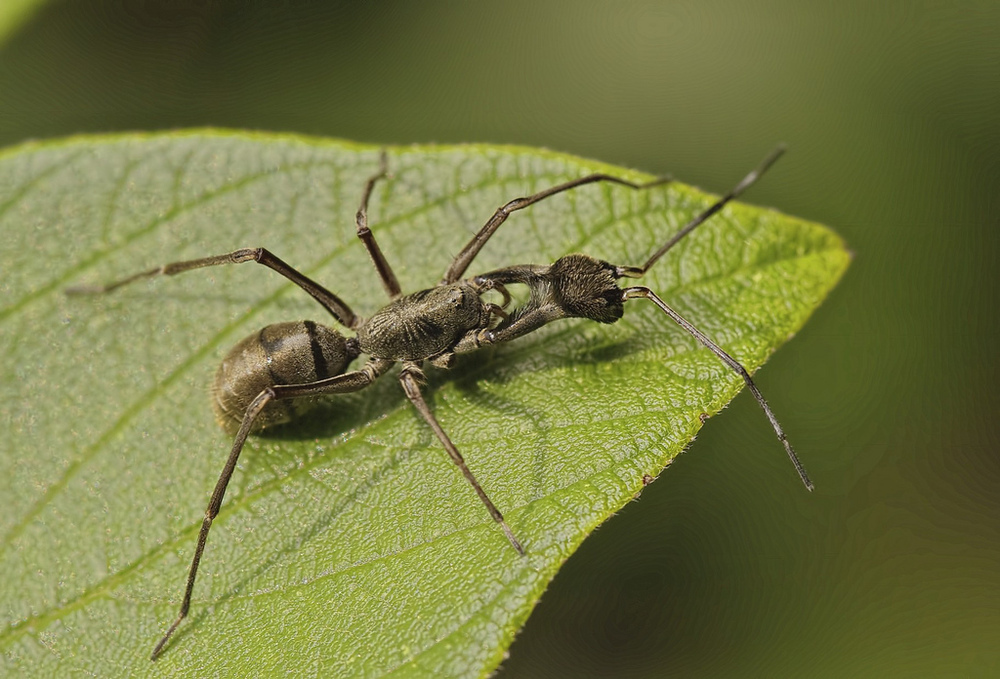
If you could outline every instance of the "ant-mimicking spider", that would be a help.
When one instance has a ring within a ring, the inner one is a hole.
[[[212,522],[218,514],[243,446],[250,431],[291,420],[297,413],[288,399],[361,391],[398,363],[402,364],[398,378],[407,397],[431,429],[520,556],[526,552],[428,406],[420,390],[425,381],[422,365],[426,361],[438,368],[451,368],[457,355],[519,338],[561,318],[585,318],[610,325],[622,318],[626,301],[646,298],[742,377],[767,417],[807,489],[814,488],[779,423],[744,367],[645,286],[619,287],[617,280],[640,278],[679,241],[753,184],[785,151],[780,145],[736,186],[674,234],[640,266],[620,266],[582,254],[566,255],[549,265],[514,265],[462,279],[475,257],[510,214],[559,193],[590,183],[605,182],[640,190],[670,182],[668,176],[640,184],[605,174],[590,174],[502,205],[456,256],[437,286],[403,296],[399,283],[367,223],[367,207],[374,185],[387,175],[387,156],[383,150],[378,171],[366,181],[356,218],[357,236],[364,244],[391,301],[366,320],[356,315],[342,299],[263,248],[247,248],[216,256],[170,263],[102,286],[78,286],[66,290],[71,294],[96,294],[109,292],[137,280],[218,265],[257,262],[275,271],[303,289],[355,336],[349,338],[332,328],[309,321],[274,323],[240,341],[225,357],[214,379],[213,406],[222,426],[237,430],[231,451],[215,487],[201,527],[178,616],[155,647],[150,658],[155,660],[189,611],[194,584]],[[520,283],[528,288],[528,300],[513,309],[506,286]],[[359,370],[344,372],[362,353],[370,358]],[[491,290],[501,295],[502,304],[486,302],[481,297]]]

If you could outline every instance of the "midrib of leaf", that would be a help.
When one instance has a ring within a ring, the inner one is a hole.
[[[47,488],[45,495],[3,540],[4,549],[68,482],[77,471],[115,437],[137,415],[202,359],[206,358],[231,333],[296,288],[291,283],[282,286],[237,320],[229,324],[154,387],[133,403],[116,423],[103,433],[85,453],[67,468],[62,478]],[[53,622],[99,598],[127,580],[127,576],[162,554],[193,538],[200,528],[201,522],[197,521],[137,559],[99,581],[62,605],[13,624],[0,634],[0,644],[8,646],[29,628],[35,633],[42,631]],[[222,526],[227,517],[250,505],[290,480],[307,475],[328,463],[328,457],[356,439],[377,433],[408,410],[399,406],[381,418],[367,421],[347,440],[281,476],[260,484],[253,491],[228,499],[216,524]],[[370,563],[375,563],[454,534],[473,530],[492,521],[484,521],[443,534],[434,540],[417,542],[404,549],[382,555],[326,574],[333,576]],[[631,420],[648,420],[651,413],[668,414],[669,410],[650,409],[645,415],[598,418],[568,425],[549,425],[548,430],[563,431]],[[781,264],[821,257],[825,251],[812,251],[807,254],[774,259],[763,264],[757,263],[735,269],[730,273],[763,271]],[[603,470],[556,489],[544,497],[513,509],[512,513],[571,489],[624,462],[612,459]],[[669,292],[683,294],[709,287],[721,275],[713,275],[673,288]],[[310,272],[319,271],[355,243],[347,242],[309,268]],[[549,333],[541,342],[551,343],[575,331],[573,322],[567,322],[557,331]],[[494,370],[493,366],[479,364],[465,369],[463,377],[474,378]],[[506,359],[535,351],[537,347],[516,345],[504,349]],[[349,508],[360,490],[369,488],[370,484],[362,482],[333,517]],[[630,362],[659,366],[662,361],[652,357],[647,359],[640,354],[628,357]],[[699,347],[675,344],[676,357],[701,350]],[[388,229],[413,217],[412,212],[382,223]],[[729,391],[738,391],[742,381],[734,374],[728,377]],[[224,596],[222,600],[231,601],[260,594]],[[322,575],[299,584],[306,585],[327,576]],[[610,220],[600,228],[607,228],[617,220]],[[456,438],[456,444],[461,448],[464,442]],[[741,337],[745,333],[735,333],[733,339]],[[284,586],[272,591],[285,591]]]

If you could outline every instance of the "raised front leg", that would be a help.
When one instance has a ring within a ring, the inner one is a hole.
[[[378,172],[368,179],[363,194],[360,206],[356,215],[357,235],[367,249],[375,267],[390,298],[395,300],[402,290],[392,269],[380,248],[368,225],[367,214],[369,200],[374,186],[378,180],[384,178],[387,174],[387,154],[383,150],[380,154],[380,164]]]
[[[489,239],[514,211],[523,209],[553,195],[590,183],[605,182],[621,185],[632,189],[641,190],[671,182],[671,177],[663,177],[644,183],[636,183],[616,177],[598,173],[575,179],[528,196],[515,199],[500,207],[473,238],[467,244],[455,258],[441,281],[442,284],[450,284],[460,279],[476,256]]]

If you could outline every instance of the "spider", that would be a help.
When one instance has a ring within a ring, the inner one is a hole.
[[[213,406],[220,425],[236,433],[232,448],[206,509],[178,616],[154,648],[150,659],[155,660],[189,611],[196,577],[212,523],[218,513],[247,436],[253,431],[292,420],[299,412],[294,399],[362,390],[400,362],[399,381],[406,396],[431,429],[518,554],[526,552],[428,406],[422,394],[425,361],[438,368],[451,368],[457,355],[517,339],[561,318],[585,318],[610,325],[623,317],[625,301],[648,299],[744,379],[772,426],[807,489],[814,488],[779,423],[744,367],[648,288],[641,286],[620,287],[618,280],[641,278],[670,248],[752,185],[785,151],[781,145],[725,195],[676,232],[640,266],[617,265],[582,254],[565,255],[550,265],[513,265],[464,279],[464,275],[476,256],[509,215],[559,193],[590,183],[606,182],[639,191],[670,182],[669,176],[639,184],[606,174],[590,174],[504,204],[454,258],[438,285],[403,296],[398,280],[368,225],[367,210],[374,185],[387,175],[387,155],[381,152],[378,171],[367,180],[356,216],[357,236],[363,243],[391,301],[367,319],[361,318],[342,299],[263,248],[244,248],[225,254],[171,263],[100,286],[78,286],[66,290],[71,294],[102,294],[141,279],[221,265],[255,262],[274,270],[307,292],[343,327],[355,332],[348,338],[336,329],[307,320],[272,324],[241,340],[226,356],[216,374],[213,387]],[[515,308],[506,285],[526,285],[528,300]],[[370,357],[358,370],[346,370],[362,353]],[[500,305],[482,299],[491,290],[500,295]]]

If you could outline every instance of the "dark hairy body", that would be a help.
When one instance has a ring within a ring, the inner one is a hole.
[[[515,550],[522,556],[526,551],[470,470],[422,396],[424,362],[448,369],[457,355],[511,341],[562,318],[584,318],[606,324],[622,319],[627,300],[648,299],[743,378],[757,400],[807,488],[813,487],[771,410],[744,367],[645,286],[620,287],[619,280],[640,278],[676,243],[754,183],[783,152],[780,146],[728,193],[669,238],[642,266],[620,266],[579,253],[561,257],[550,265],[513,265],[468,278],[462,278],[475,257],[509,215],[552,195],[589,183],[608,182],[639,190],[670,182],[666,177],[640,185],[606,174],[589,175],[502,205],[455,258],[438,285],[403,296],[398,281],[367,224],[367,206],[375,183],[387,175],[386,156],[382,154],[379,170],[366,183],[357,217],[357,235],[364,244],[391,301],[367,319],[359,318],[342,299],[263,248],[248,248],[221,255],[170,263],[103,286],[80,286],[66,291],[73,294],[105,293],[140,279],[218,265],[257,262],[281,274],[308,293],[354,336],[346,337],[336,329],[307,320],[270,325],[240,341],[224,358],[213,383],[213,406],[219,423],[234,434],[233,446],[206,510],[179,614],[151,653],[154,661],[190,609],[193,587],[212,523],[218,513],[247,436],[255,430],[294,419],[317,396],[358,391],[368,386],[399,362],[398,379],[408,399],[429,426]],[[526,302],[513,308],[507,285],[525,285],[530,293]],[[347,370],[362,355],[369,357],[357,370]],[[500,295],[500,303],[486,301]]]

